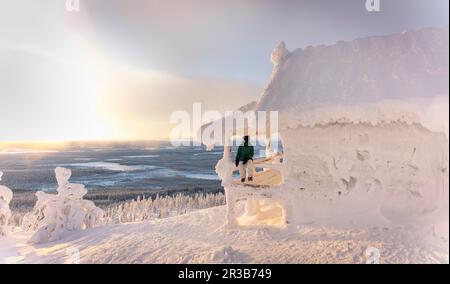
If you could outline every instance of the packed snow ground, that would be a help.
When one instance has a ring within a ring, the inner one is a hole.
[[[26,244],[29,234],[17,231],[2,239],[0,243],[0,263],[95,263],[367,263],[366,251],[371,248],[376,248],[380,251],[380,263],[449,263],[448,221],[443,221],[440,227],[417,230],[403,227],[338,230],[308,225],[291,225],[285,228],[263,227],[250,227],[228,228],[224,226],[226,210],[225,205],[194,212],[180,216],[146,222],[104,226],[74,233],[56,242],[32,245]]]

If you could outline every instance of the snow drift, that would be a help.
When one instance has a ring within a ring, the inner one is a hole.
[[[91,201],[82,199],[87,192],[84,185],[68,183],[72,172],[68,169],[57,167],[55,171],[58,184],[57,194],[50,194],[40,191],[36,193],[38,199],[32,213],[25,214],[22,227],[27,231],[35,231],[29,241],[31,243],[39,243],[57,240],[69,232],[91,228],[99,224],[104,212]]]

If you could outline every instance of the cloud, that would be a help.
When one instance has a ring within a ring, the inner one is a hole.
[[[214,110],[223,113],[228,110],[233,110],[249,102],[257,99],[261,88],[257,86],[244,82],[222,79],[180,76],[168,73],[153,71],[128,71],[115,74],[96,101],[96,108],[99,114],[114,127],[121,136],[137,139],[164,139],[169,137],[170,131],[174,125],[170,124],[169,118],[172,112],[182,110],[192,113],[192,104],[198,102],[202,104],[202,111]]]
[[[101,65],[101,58],[96,59],[96,69],[90,65],[82,67],[69,65],[52,54],[28,47],[10,46],[3,44],[0,48],[0,74],[5,75],[0,78],[0,141],[23,140],[69,140],[100,139],[167,139],[173,126],[169,122],[170,113],[179,110],[191,111],[193,102],[201,102],[204,110],[216,110],[222,112],[235,109],[257,98],[261,87],[244,82],[222,79],[181,76],[159,71],[131,69],[112,65]]]

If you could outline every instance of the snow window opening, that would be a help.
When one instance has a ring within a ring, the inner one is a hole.
[[[264,140],[257,137],[255,140],[250,142],[254,146],[253,171],[253,181],[246,181],[243,185],[258,187],[278,186],[284,183],[284,179],[282,175],[282,169],[284,162],[284,157],[282,141],[278,135],[274,138]],[[233,170],[232,174],[234,183],[240,184],[240,179],[239,168],[237,167]],[[233,141],[234,146],[231,150],[231,157],[235,157],[238,149],[239,143],[237,143],[239,138]]]

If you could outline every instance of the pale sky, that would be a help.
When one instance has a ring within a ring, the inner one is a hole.
[[[166,139],[170,130],[169,115],[175,110],[190,110],[193,102],[201,102],[206,110],[229,111],[257,98],[271,73],[270,52],[281,41],[285,41],[289,50],[310,45],[329,44],[339,40],[349,40],[359,37],[388,34],[416,28],[448,26],[448,0],[381,0],[381,12],[370,13],[365,10],[365,0],[320,1],[282,0],[129,0],[80,0],[81,12],[68,12],[65,8],[65,0],[0,0],[0,141],[36,140],[149,139]]]

